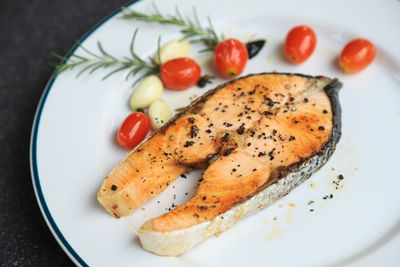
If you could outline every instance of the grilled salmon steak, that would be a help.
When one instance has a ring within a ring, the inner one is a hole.
[[[209,237],[227,229],[240,219],[268,205],[286,194],[326,163],[333,152],[341,134],[340,109],[338,98],[338,89],[342,86],[337,80],[320,76],[314,77],[297,74],[261,73],[240,78],[217,87],[195,101],[181,113],[176,116],[166,125],[154,133],[129,154],[105,179],[98,193],[98,201],[116,218],[127,214],[161,192],[173,181],[182,174],[198,167],[207,167],[198,187],[196,195],[185,204],[179,206],[165,214],[147,221],[138,231],[142,246],[153,253],[172,256],[179,255]]]

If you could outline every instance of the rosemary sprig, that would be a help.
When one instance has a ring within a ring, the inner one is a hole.
[[[126,7],[122,7],[123,14],[122,18],[129,19],[135,19],[140,21],[151,22],[155,22],[163,24],[169,24],[178,25],[184,28],[180,32],[184,35],[183,39],[187,39],[193,42],[202,42],[207,48],[201,51],[213,51],[217,45],[221,40],[225,39],[225,35],[218,36],[211,22],[210,16],[208,19],[208,27],[204,27],[200,24],[196,10],[197,9],[193,9],[194,17],[194,22],[188,18],[184,18],[177,7],[175,9],[175,15],[162,14],[154,4],[154,13],[149,15],[141,12],[130,9]]]
[[[134,33],[129,47],[130,57],[124,57],[123,59],[119,59],[107,52],[103,47],[100,42],[97,42],[99,52],[95,53],[87,49],[77,40],[77,44],[88,56],[73,54],[72,53],[68,59],[68,56],[62,56],[52,51],[51,52],[52,55],[61,60],[61,62],[52,64],[56,69],[55,71],[56,75],[68,70],[71,70],[80,65],[84,65],[84,66],[75,77],[78,77],[87,71],[89,75],[101,68],[116,67],[102,78],[103,80],[118,72],[128,69],[131,69],[126,76],[126,80],[128,80],[130,76],[134,76],[141,71],[145,71],[145,73],[137,79],[135,83],[148,75],[154,74],[159,72],[160,64],[151,58],[150,63],[145,61],[134,52],[134,43],[138,30],[137,28]],[[160,49],[160,37],[158,40],[158,54]]]

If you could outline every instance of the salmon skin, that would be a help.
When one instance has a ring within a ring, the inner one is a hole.
[[[178,114],[166,125],[154,133],[131,152],[127,156],[105,179],[98,193],[98,199],[108,212],[118,218],[139,207],[148,200],[158,194],[180,175],[198,167],[208,167],[199,183],[196,195],[186,203],[160,216],[145,222],[138,231],[139,238],[144,249],[159,255],[172,256],[180,255],[210,236],[218,234],[229,228],[241,219],[269,205],[286,194],[309,177],[328,161],[341,137],[341,110],[337,93],[342,86],[338,80],[319,76],[314,77],[300,74],[280,73],[259,73],[236,79],[215,88],[196,100],[182,112]]]

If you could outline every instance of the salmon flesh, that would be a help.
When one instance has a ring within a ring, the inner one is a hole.
[[[319,76],[315,77],[298,74],[278,73],[261,73],[239,78],[217,87],[196,100],[161,129],[155,132],[130,153],[105,179],[98,193],[98,200],[110,214],[118,218],[129,213],[160,193],[180,175],[199,167],[207,168],[199,182],[197,194],[186,203],[160,216],[145,222],[138,231],[139,238],[144,249],[159,255],[173,256],[180,255],[210,236],[223,232],[241,219],[256,211],[265,207],[285,195],[325,164],[333,153],[341,135],[341,112],[338,95],[341,84],[338,80]]]

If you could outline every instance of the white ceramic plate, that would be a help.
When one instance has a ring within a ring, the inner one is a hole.
[[[343,111],[343,135],[335,153],[326,166],[286,197],[270,207],[240,222],[217,238],[213,237],[179,257],[160,257],[144,251],[137,240],[134,230],[151,217],[165,212],[172,202],[179,204],[185,202],[195,191],[194,187],[202,172],[194,172],[186,179],[180,178],[157,198],[132,214],[118,220],[111,217],[96,201],[97,191],[105,176],[128,153],[115,144],[115,133],[122,120],[130,113],[127,102],[132,89],[122,73],[101,82],[102,72],[76,79],[76,70],[51,78],[45,90],[37,111],[32,133],[31,148],[31,163],[33,182],[38,201],[48,225],[61,246],[76,264],[84,266],[317,266],[343,265],[364,266],[400,266],[400,228],[400,176],[398,172],[400,144],[400,43],[399,26],[400,2],[395,0],[377,1],[297,1],[293,0],[275,1],[208,0],[204,1],[155,1],[164,13],[173,13],[176,5],[184,15],[190,16],[194,5],[204,23],[209,14],[217,31],[242,40],[265,38],[269,41],[258,56],[249,61],[244,74],[268,71],[292,72],[337,77],[345,84],[340,94]],[[88,49],[96,49],[95,43],[100,40],[106,49],[118,56],[126,55],[131,36],[135,28],[139,28],[136,51],[144,57],[152,55],[156,49],[157,38],[160,34],[164,42],[181,36],[177,27],[122,20],[119,13],[115,13],[97,26],[81,40]],[[282,56],[282,43],[288,30],[298,24],[308,24],[317,32],[318,42],[316,51],[306,63],[296,66],[286,63]],[[378,50],[377,57],[372,65],[359,74],[346,75],[337,68],[337,57],[345,43],[356,37],[366,37],[376,44]],[[205,89],[194,88],[181,92],[165,91],[163,96],[174,109],[189,104],[191,95],[200,95],[224,80],[220,79]],[[205,73],[213,73],[210,54],[198,54],[199,46],[193,46],[192,55],[202,66]],[[151,12],[152,1],[142,1],[131,4],[131,8]],[[339,174],[345,175],[338,188],[333,183]],[[74,53],[82,53],[81,49],[74,48]],[[334,198],[322,199],[332,193]]]

